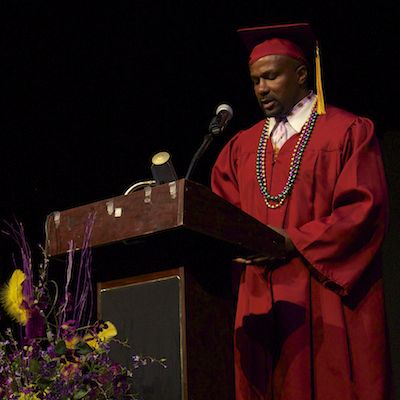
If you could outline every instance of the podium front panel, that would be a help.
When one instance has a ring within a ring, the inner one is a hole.
[[[140,398],[148,400],[185,400],[184,387],[185,363],[183,350],[185,335],[183,330],[182,289],[183,282],[178,269],[165,271],[161,274],[155,274],[99,284],[99,313],[102,319],[112,321],[118,330],[118,338],[122,341],[126,339],[131,348],[127,349],[116,343],[112,343],[111,358],[125,366],[130,366],[132,354],[146,355],[159,359],[166,358],[167,369],[156,363],[137,368],[134,372],[134,387]]]

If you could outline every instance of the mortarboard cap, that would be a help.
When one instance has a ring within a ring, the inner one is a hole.
[[[239,36],[249,52],[249,63],[250,65],[260,58],[269,55],[286,55],[311,65],[315,65],[316,92],[317,96],[317,110],[318,114],[325,114],[325,105],[323,93],[321,71],[321,65],[318,42],[311,27],[308,23],[297,23],[295,24],[277,25],[243,28],[238,30]]]

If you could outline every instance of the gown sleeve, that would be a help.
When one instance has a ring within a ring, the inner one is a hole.
[[[339,294],[346,295],[366,269],[373,263],[377,256],[387,228],[388,216],[388,199],[386,181],[379,143],[374,133],[374,126],[370,120],[363,118],[358,118],[354,122],[344,138],[341,167],[334,189],[330,215],[310,221],[301,226],[289,226],[286,230],[296,248],[308,262],[309,266],[322,283],[329,287],[331,283]]]

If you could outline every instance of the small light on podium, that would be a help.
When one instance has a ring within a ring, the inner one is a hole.
[[[155,154],[152,158],[151,173],[152,171],[153,178],[156,182],[156,184],[161,184],[176,181],[178,178],[172,163],[170,153],[163,151]]]

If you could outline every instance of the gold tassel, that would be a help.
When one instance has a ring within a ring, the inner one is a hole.
[[[326,114],[324,97],[322,81],[321,63],[318,42],[316,45],[315,70],[316,87],[317,103],[317,111],[318,115],[321,115]]]

